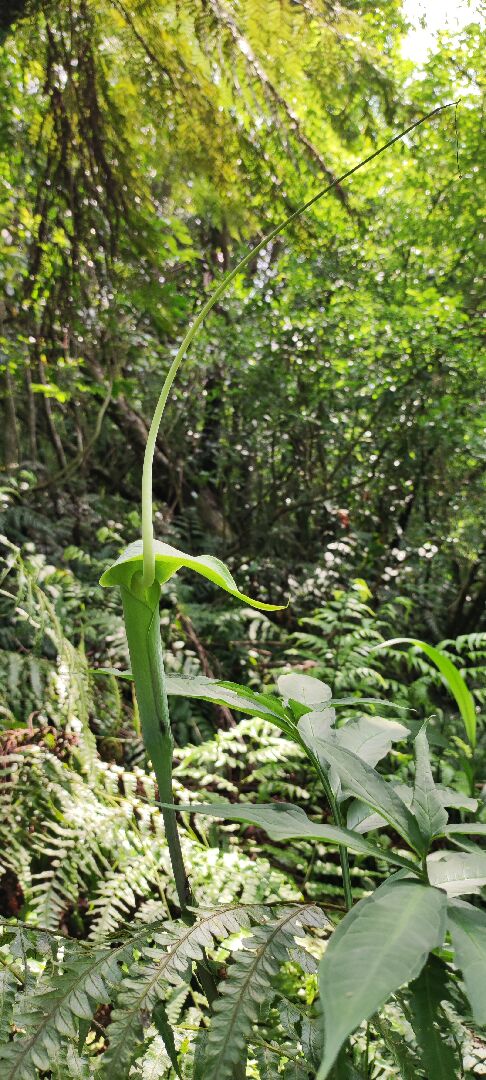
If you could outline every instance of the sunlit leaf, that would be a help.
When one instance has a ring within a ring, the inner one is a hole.
[[[335,769],[344,788],[383,816],[417,852],[421,853],[424,849],[424,842],[416,820],[394,790],[391,784],[387,783],[379,773],[350,751],[336,744],[334,740],[318,738],[314,743],[316,754]]]
[[[434,783],[430,762],[429,748],[425,728],[424,726],[414,739],[415,769],[415,779],[411,809],[418,822],[422,834],[428,845],[433,837],[442,833],[449,817]]]
[[[481,835],[486,836],[486,823],[472,822],[470,823],[455,823],[445,826],[442,830],[442,835],[448,836],[456,834],[459,835]]]
[[[467,894],[477,894],[486,883],[486,853],[458,852],[435,852],[427,858],[428,875],[430,883],[445,891],[451,897]]]
[[[324,706],[332,697],[332,691],[330,686],[315,677],[295,672],[278,676],[277,683],[278,691],[285,700],[294,700],[300,704],[316,710],[318,706]]]
[[[213,804],[181,804],[171,807],[179,812],[189,812],[211,817],[257,825],[264,829],[272,840],[300,839],[317,840],[339,846],[344,846],[356,852],[372,856],[400,866],[417,873],[419,869],[412,861],[390,851],[381,848],[344,828],[312,822],[301,808],[288,803],[253,804],[232,804],[221,801]],[[165,807],[169,804],[159,804]]]
[[[393,744],[409,738],[409,730],[402,724],[395,720],[379,717],[363,717],[349,722],[337,729],[335,737],[338,745],[353,752],[362,760],[373,767],[389,753]]]
[[[367,806],[359,800],[353,800],[348,809],[347,820],[348,827],[363,833],[386,826],[386,819],[376,813],[370,814]],[[477,810],[479,801],[440,784],[436,785],[436,791],[443,806],[469,810],[473,812]],[[413,797],[413,788],[409,785],[396,783],[392,781],[391,784],[396,793],[409,809],[412,805]],[[469,831],[469,826],[456,826],[445,826],[444,834],[448,835],[457,828],[459,832]]]

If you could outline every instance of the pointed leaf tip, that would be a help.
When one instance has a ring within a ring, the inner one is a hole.
[[[451,693],[455,699],[461,715],[469,742],[474,749],[476,742],[476,710],[474,700],[460,672],[446,653],[416,638],[398,637],[380,643],[372,647],[371,651],[400,644],[411,644],[425,653],[438,669],[446,682]]]
[[[260,602],[239,591],[232,575],[224,563],[212,555],[191,556],[161,541],[154,541],[156,579],[161,585],[168,581],[182,566],[191,569],[211,581],[226,592],[254,608],[265,611],[281,610],[287,605],[277,605]],[[140,539],[128,546],[115,562],[103,574],[99,583],[104,587],[120,585],[130,588],[134,575],[143,571],[143,545]]]

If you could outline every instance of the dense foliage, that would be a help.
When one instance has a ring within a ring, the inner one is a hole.
[[[4,407],[1,499],[0,760],[0,1074],[12,1080],[72,1078],[238,1080],[474,1077],[486,1069],[484,730],[480,720],[486,697],[486,600],[484,506],[485,363],[481,348],[481,88],[484,40],[477,17],[453,37],[443,34],[422,70],[400,55],[406,23],[399,1],[237,0],[15,0],[0,13],[0,374]],[[140,533],[140,471],[153,405],[185,329],[227,270],[325,183],[333,190],[252,259],[204,324],[175,383],[154,451],[154,519],[157,538],[184,552],[175,577],[169,549],[159,549],[160,619],[166,676],[157,682],[146,634],[136,655],[138,600],[160,647],[158,591],[151,601],[114,560]],[[174,747],[172,784],[165,788],[138,675],[146,663],[146,686],[168,692]],[[428,111],[461,97],[459,106],[438,114],[345,183],[335,179]],[[174,829],[189,882],[184,899],[174,865]],[[228,563],[241,591],[221,563],[193,559],[201,550]],[[269,611],[250,596],[289,606]]]
[[[1,247],[5,464],[25,467],[8,524],[12,530],[19,501],[45,514],[47,500],[66,527],[49,540],[56,563],[70,542],[89,550],[93,524],[105,518],[99,496],[119,497],[115,521],[137,508],[139,468],[151,406],[174,344],[211,283],[247,245],[320,186],[419,114],[461,94],[456,136],[452,112],[419,131],[316,207],[242,276],[194,349],[159,438],[155,472],[160,531],[174,520],[196,547],[202,533],[240,565],[255,559],[275,595],[285,595],[292,566],[320,567],[328,583],[353,573],[364,576],[379,599],[393,588],[420,601],[421,622],[436,639],[476,630],[484,619],[484,540],[478,510],[484,489],[484,364],[480,361],[481,121],[478,93],[482,61],[479,28],[474,23],[440,48],[422,74],[400,59],[402,20],[396,3],[324,10],[318,4],[168,4],[76,3],[39,3],[6,39],[2,53],[2,122]]]

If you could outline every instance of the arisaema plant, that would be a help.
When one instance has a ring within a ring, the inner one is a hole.
[[[356,731],[350,747],[334,728],[333,705],[326,687],[323,700],[303,702],[288,684],[280,688],[285,704],[267,695],[254,695],[240,687],[198,680],[194,695],[225,701],[251,712],[270,716],[307,754],[315,768],[329,802],[334,821],[318,827],[298,807],[271,804],[267,806],[195,805],[186,808],[201,814],[257,823],[275,839],[303,837],[326,840],[340,848],[346,908],[352,908],[348,850],[374,855],[395,868],[394,880],[350,911],[333,938],[324,962],[321,995],[326,1027],[325,1053],[318,1077],[326,1077],[344,1040],[360,1021],[372,1014],[402,983],[418,977],[430,951],[442,945],[445,931],[446,898],[436,861],[428,862],[431,841],[447,832],[447,813],[431,779],[425,736],[416,736],[417,778],[411,796],[385,783],[374,768],[390,735],[378,730]],[[183,919],[194,921],[191,891],[183,862],[172,792],[172,760],[173,746],[167,693],[178,692],[165,675],[159,624],[159,603],[163,586],[179,570],[193,570],[245,604],[269,612],[279,607],[241,593],[226,565],[210,555],[192,556],[154,538],[152,511],[152,473],[155,444],[170,390],[185,354],[214,305],[222,298],[239,272],[274,238],[321,198],[416,127],[449,106],[442,106],[413,124],[309,200],[256,245],[218,285],[188,329],[165,380],[148,435],[142,478],[142,535],[102,574],[101,585],[120,587],[127,638],[145,748],[156,775],[176,889]],[[361,835],[379,824],[389,824],[402,837],[408,852],[390,852]],[[363,954],[362,993],[357,995],[347,949],[341,944],[349,934]],[[448,917],[464,952],[471,913],[454,903]],[[239,1063],[230,1056],[231,1072],[213,1062],[207,1076],[238,1076]],[[348,811],[348,827],[344,827],[341,806],[351,794],[355,799]],[[340,989],[329,998],[326,988],[328,975]],[[371,759],[363,758],[363,743],[375,746]],[[468,714],[469,734],[473,742],[473,717]],[[389,926],[391,936],[388,943],[382,932]],[[467,857],[450,855],[462,864]],[[456,679],[453,692],[462,690]]]

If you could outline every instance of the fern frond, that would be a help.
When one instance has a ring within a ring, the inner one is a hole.
[[[18,983],[14,975],[8,965],[0,968],[0,1043],[8,1041],[11,1029],[12,1017],[16,992],[18,988]]]
[[[154,934],[154,945],[145,949],[140,960],[130,968],[129,973],[122,981],[108,1031],[109,1047],[103,1058],[103,1075],[112,1080],[121,1080],[128,1075],[137,1047],[143,1042],[145,1026],[157,1001],[166,997],[170,988],[181,986],[187,978],[193,961],[204,961],[204,949],[214,947],[215,943],[265,917],[265,908],[258,905],[250,907],[229,905],[216,911],[198,913],[197,921],[191,926],[180,923],[166,923],[162,929]]]
[[[0,1047],[1,1074],[4,1080],[32,1080],[36,1069],[48,1071],[59,1057],[65,1040],[76,1037],[80,1020],[91,1020],[98,1003],[109,1002],[113,986],[121,979],[120,963],[131,948],[131,942],[125,942],[114,950],[84,951],[69,951],[62,967],[62,974],[57,977],[54,983],[43,978],[37,988],[19,997],[14,1019],[16,1027],[25,1033],[6,1046]]]
[[[281,1073],[279,1067],[279,1056],[274,1053],[272,1049],[266,1046],[261,1046],[255,1049],[255,1055],[259,1070],[260,1080],[281,1080]]]
[[[142,844],[142,849],[138,854],[129,852],[132,857],[109,870],[101,882],[91,908],[94,919],[89,936],[94,943],[101,942],[116,931],[129,916],[130,912],[136,908],[141,897],[150,897],[154,883],[161,877],[161,860],[166,853],[160,851],[158,844],[150,843]]]
[[[258,1019],[261,1007],[271,1003],[272,995],[268,993],[272,986],[272,980],[288,957],[295,944],[295,938],[305,935],[305,927],[323,927],[327,920],[320,910],[311,904],[300,907],[289,907],[277,918],[256,929],[251,938],[244,941],[244,947],[229,968],[227,980],[220,984],[220,996],[214,1005],[212,1021],[204,1053],[204,1080],[232,1080],[234,1066],[242,1059],[251,1036],[253,1025]]]
[[[92,1080],[93,1074],[90,1064],[89,1058],[79,1053],[73,1045],[69,1044],[63,1051],[57,1061],[52,1063],[50,1074],[50,1080],[88,1080]]]

